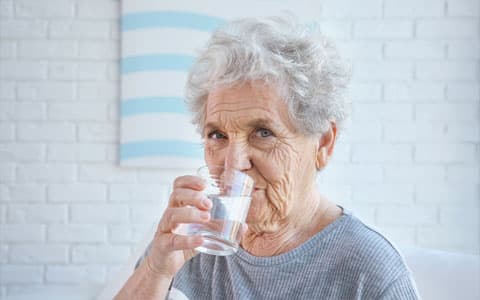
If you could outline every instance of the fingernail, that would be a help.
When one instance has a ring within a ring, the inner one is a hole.
[[[203,237],[199,236],[195,236],[194,238],[193,236],[193,243],[197,245],[202,245],[203,243]]]
[[[202,200],[202,204],[207,208],[211,208],[212,204],[211,200],[207,198],[205,198]]]
[[[206,220],[208,220],[210,216],[210,213],[208,212],[201,212],[200,214],[200,218]]]

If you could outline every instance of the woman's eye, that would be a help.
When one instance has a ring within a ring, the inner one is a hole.
[[[256,135],[259,137],[266,138],[272,136],[273,136],[272,130],[271,132],[270,130],[263,128],[256,130]]]
[[[213,139],[224,139],[227,137],[224,134],[218,131],[213,131],[215,132],[212,132],[208,134],[208,138]]]

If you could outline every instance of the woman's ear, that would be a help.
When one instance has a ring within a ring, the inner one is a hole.
[[[332,156],[336,140],[337,131],[336,124],[331,121],[330,126],[326,132],[321,135],[319,142],[316,158],[316,166],[317,170],[323,169],[327,164],[331,156]]]

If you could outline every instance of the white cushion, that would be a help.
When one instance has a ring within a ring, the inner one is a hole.
[[[420,294],[424,300],[450,300],[454,299],[471,300],[480,300],[480,256],[462,254],[422,248],[405,248],[402,252],[406,260],[407,264],[412,271]]]

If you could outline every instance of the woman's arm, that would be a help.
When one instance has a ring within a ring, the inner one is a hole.
[[[149,267],[149,259],[147,255],[145,259],[135,271],[115,297],[114,300],[129,300],[140,299],[144,300],[155,299],[165,299],[168,294],[169,287],[173,278],[169,278],[163,275],[157,274]]]

